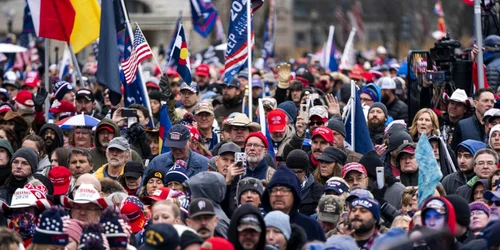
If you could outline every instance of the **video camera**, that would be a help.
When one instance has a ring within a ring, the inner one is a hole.
[[[435,46],[430,49],[430,55],[431,63],[428,64],[428,70],[432,70],[433,62],[435,62],[437,72],[429,72],[425,75],[427,79],[439,79],[438,81],[434,80],[435,84],[443,85],[452,82],[452,74],[454,63],[458,60],[455,56],[455,49],[461,47],[460,42],[450,38],[449,33],[446,36],[439,40],[435,42]]]

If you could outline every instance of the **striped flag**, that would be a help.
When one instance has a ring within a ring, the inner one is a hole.
[[[132,84],[136,74],[138,67],[142,61],[152,56],[152,52],[141,31],[137,26],[134,33],[134,43],[132,47],[132,51],[130,57],[121,62],[121,65],[124,72],[126,81],[128,84]]]
[[[160,154],[165,153],[170,151],[170,147],[164,146],[164,143],[163,143],[166,139],[167,134],[169,130],[172,126],[172,124],[170,120],[167,108],[167,104],[163,104],[160,111],[160,117],[159,138],[159,146]]]
[[[184,25],[180,24],[179,30],[176,36],[173,48],[172,49],[170,57],[172,62],[172,65],[187,84],[190,85],[192,80],[191,75],[189,52],[187,46],[187,42],[183,26]]]

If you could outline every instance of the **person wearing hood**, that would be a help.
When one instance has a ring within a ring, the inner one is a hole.
[[[226,214],[222,209],[220,204],[224,199],[226,192],[226,188],[225,179],[223,175],[219,173],[206,171],[198,174],[192,177],[188,180],[184,182],[184,186],[190,189],[191,195],[191,199],[201,198],[205,198],[210,200],[213,204],[215,213],[218,218],[218,222],[215,231],[217,235],[222,237],[227,238],[227,233],[230,221]]]
[[[237,209],[231,218],[231,221],[228,232],[228,240],[232,243],[236,250],[255,250],[264,249],[266,242],[266,225],[259,209],[249,204],[245,204]]]
[[[455,210],[453,206],[447,198],[443,197],[434,196],[429,198],[422,204],[421,215],[422,221],[422,225],[428,228],[435,230],[441,230],[447,227],[451,234],[451,235],[455,235],[456,231],[456,215]]]
[[[418,162],[416,161],[415,152],[416,146],[412,143],[405,143],[398,147],[396,159],[397,166],[401,172],[400,173],[400,179],[402,184],[406,186],[418,186]]]
[[[461,186],[457,189],[456,194],[466,199],[471,195],[473,185],[480,179],[487,179],[494,171],[497,167],[498,163],[498,156],[496,152],[489,148],[485,148],[476,152],[473,159],[474,165],[474,170],[475,176],[468,181],[467,183]]]
[[[10,204],[13,195],[16,189],[24,187],[24,186],[29,180],[33,178],[33,174],[36,173],[37,168],[38,158],[37,153],[31,148],[19,148],[13,155],[10,160],[9,164],[11,167],[11,171],[10,175],[6,181],[0,189],[0,199],[3,200],[8,204]],[[0,226],[7,226],[7,221],[3,213],[0,213]]]
[[[299,180],[295,173],[290,168],[283,166],[276,170],[276,172],[267,186],[262,198],[262,204],[265,211],[268,212],[278,210],[290,216],[290,222],[301,226],[306,232],[308,241],[316,240],[325,241],[325,236],[323,231],[318,222],[312,218],[301,213],[298,210],[302,200],[301,195],[301,188]]]
[[[462,142],[456,147],[458,167],[457,172],[451,173],[445,177],[441,182],[447,194],[455,194],[459,187],[464,185],[471,179],[475,176],[474,169],[474,164],[473,157],[477,151],[486,147],[486,145],[479,141],[469,139]]]
[[[108,163],[106,153],[107,148],[111,140],[116,137],[120,137],[120,130],[116,124],[110,119],[104,118],[99,123],[96,128],[96,134],[94,137],[94,143],[95,147],[90,150],[91,155],[94,163],[94,171],[96,171],[102,166],[107,163]],[[141,162],[143,162],[141,157],[139,155],[135,150],[131,149],[131,160]]]
[[[13,151],[11,144],[6,140],[0,140],[0,187],[4,184],[11,173],[11,167],[9,163],[11,158],[14,153],[14,149]]]
[[[433,150],[435,157],[443,175],[446,176],[452,173],[456,173],[456,167],[458,164],[456,161],[456,156],[452,149],[444,142],[440,136],[429,136],[428,140]]]
[[[483,193],[488,190],[488,179],[479,179],[472,187],[468,196],[466,200],[470,203],[477,201],[482,201],[483,199]]]
[[[309,172],[309,162],[308,157],[306,152],[300,149],[294,149],[287,155],[286,160],[286,166],[290,168],[296,175],[299,179],[301,186],[301,192],[300,196],[302,201],[299,207],[299,212],[300,212],[306,215],[311,215],[316,212],[316,208],[320,199],[323,194],[324,188],[319,182],[314,179],[313,174]]]
[[[64,137],[63,132],[61,128],[55,124],[51,124],[49,123],[42,126],[38,134],[45,141],[45,145],[46,153],[50,156],[55,149],[63,146],[64,144]]]

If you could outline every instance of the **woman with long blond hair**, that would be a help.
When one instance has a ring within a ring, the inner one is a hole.
[[[416,143],[424,131],[428,137],[433,136],[439,136],[439,121],[437,116],[435,112],[428,108],[423,108],[418,111],[414,117],[412,124],[409,130],[409,133]]]

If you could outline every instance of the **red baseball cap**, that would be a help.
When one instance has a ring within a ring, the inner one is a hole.
[[[348,172],[353,171],[357,171],[366,175],[367,175],[367,171],[363,165],[359,163],[353,162],[354,163],[349,163],[343,166],[342,171],[341,169],[342,179],[343,177],[344,179]]]
[[[154,191],[152,195],[143,198],[148,199],[155,201],[162,201],[172,197],[171,196],[170,188],[166,187],[161,187]]]
[[[326,127],[318,127],[313,131],[311,139],[313,139],[316,135],[320,136],[325,140],[330,143],[334,143],[334,138],[332,130]]]
[[[149,81],[146,83],[146,87],[147,87],[155,89],[160,89],[159,85],[153,82]]]
[[[98,132],[103,130],[107,130],[112,133],[116,132],[115,131],[115,130],[112,126],[108,125],[103,125],[99,127],[97,131]]]
[[[18,92],[18,94],[12,99],[14,100],[20,104],[29,107],[34,107],[33,97],[32,93],[27,90],[22,90]]]
[[[39,74],[35,71],[31,71],[27,73],[26,79],[24,82],[24,86],[33,87],[39,87],[40,83],[38,75]]]
[[[286,119],[287,115],[286,114],[283,110],[279,109],[275,109],[268,113],[267,120],[269,126],[269,130],[271,133],[276,132],[284,132],[286,128]]]
[[[201,136],[199,130],[195,127],[190,125],[186,125],[186,126],[189,130],[191,134],[191,139],[194,139],[199,142],[201,141]]]
[[[121,206],[120,213],[128,218],[128,223],[130,226],[133,233],[137,233],[141,231],[144,227],[147,221],[144,215],[143,208],[144,210],[144,205],[141,203],[137,197],[131,198],[130,199],[130,196],[123,201]]]
[[[167,77],[180,77],[179,73],[175,70],[174,69],[169,67],[166,74],[167,74]]]
[[[204,76],[205,77],[210,75],[210,70],[208,65],[204,64],[200,64],[196,69],[195,74],[200,76]]]
[[[71,181],[71,173],[68,168],[67,168],[63,166],[57,166],[52,168],[49,172],[48,177],[53,186],[54,190],[53,195],[65,195],[67,192],[69,188]]]
[[[61,100],[58,106],[50,108],[49,111],[50,112],[56,114],[64,112],[75,113],[76,111],[75,106],[70,102],[65,100]]]

